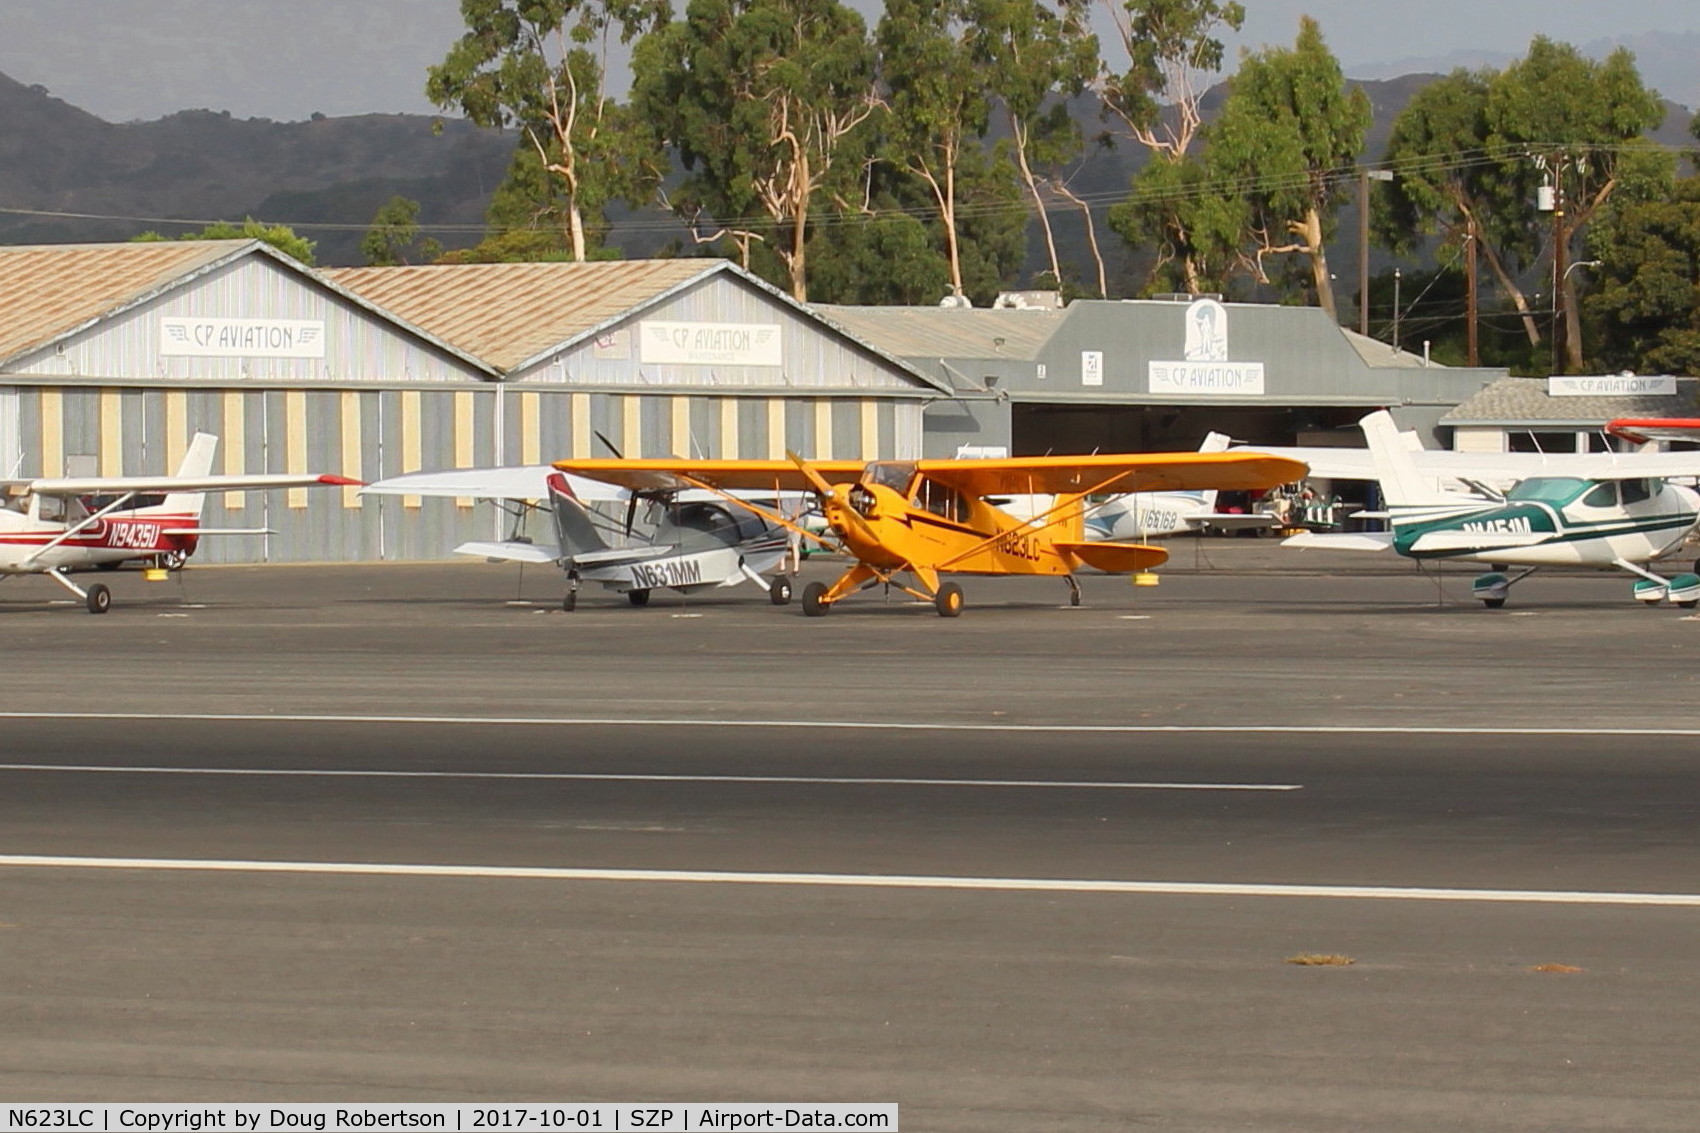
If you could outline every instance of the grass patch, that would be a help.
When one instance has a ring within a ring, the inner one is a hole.
[[[1353,957],[1337,954],[1309,953],[1300,953],[1286,959],[1285,963],[1302,966],[1349,966],[1357,963]]]

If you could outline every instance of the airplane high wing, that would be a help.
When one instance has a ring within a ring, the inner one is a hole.
[[[1575,476],[1590,479],[1630,479],[1638,477],[1683,478],[1700,476],[1700,452],[1566,453],[1481,453],[1423,449],[1414,434],[1400,433],[1401,443],[1421,476],[1433,483],[1456,483],[1465,495],[1470,488],[1484,488],[1501,495],[1522,479],[1540,476]],[[1327,446],[1248,446],[1229,451],[1254,451],[1304,461],[1315,479],[1374,481],[1380,477],[1370,450]],[[1652,435],[1632,436],[1626,432],[1617,434],[1633,440],[1655,439]],[[1668,439],[1700,440],[1700,434],[1682,438],[1672,433]]]
[[[0,481],[0,577],[43,574],[84,600],[91,613],[105,613],[112,603],[109,588],[99,583],[84,587],[69,579],[69,570],[81,567],[113,568],[130,559],[146,559],[162,570],[181,568],[204,535],[266,534],[265,528],[206,528],[199,523],[207,492],[358,485],[360,481],[337,475],[312,473],[214,475],[210,472],[218,438],[199,432],[191,441],[176,476],[50,477]]]
[[[1306,468],[1299,462],[1249,452],[1197,453],[860,462],[808,461],[793,455],[789,461],[575,460],[556,462],[561,471],[636,489],[692,487],[729,494],[734,488],[813,489],[838,545],[857,560],[831,587],[817,581],[804,590],[804,614],[818,617],[847,595],[876,584],[894,586],[933,605],[941,616],[957,617],[963,606],[961,586],[939,580],[942,573],[1057,576],[1067,580],[1074,605],[1081,599],[1074,573],[1085,565],[1111,573],[1138,573],[1167,560],[1166,550],[1141,544],[1086,540],[1084,522],[1087,495],[1216,488],[1263,489],[1302,478]],[[988,497],[1053,495],[1051,507],[1032,517],[1011,516]],[[765,517],[805,538],[820,538],[783,517],[764,512]],[[913,577],[913,586],[896,579],[903,572]]]
[[[765,504],[797,503],[799,491],[751,489],[733,493],[651,477],[634,477],[630,483],[561,472],[548,465],[410,473],[380,481],[364,489],[371,494],[468,498],[492,501],[514,520],[507,539],[469,541],[454,548],[454,553],[498,561],[559,565],[567,574],[569,587],[562,603],[564,610],[575,610],[580,582],[594,582],[625,595],[633,606],[646,605],[654,588],[687,593],[755,581],[777,605],[791,600],[790,577],[782,570],[770,579],[762,575],[783,566],[794,546],[788,531],[764,521]],[[526,522],[534,512],[551,516],[553,530],[547,539],[528,534]],[[745,503],[743,495],[751,495],[763,503]]]
[[[1620,418],[1609,421],[1606,425],[1606,432],[1637,443],[1644,443],[1652,441],[1673,441],[1700,442],[1700,419],[1688,418]]]

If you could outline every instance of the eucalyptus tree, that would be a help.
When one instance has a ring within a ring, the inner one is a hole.
[[[1219,118],[1206,129],[1208,177],[1216,194],[1245,201],[1245,260],[1259,282],[1269,282],[1265,261],[1272,255],[1297,254],[1306,259],[1317,304],[1334,317],[1337,313],[1325,249],[1348,170],[1357,162],[1372,115],[1369,100],[1360,89],[1348,87],[1338,62],[1326,46],[1316,20],[1304,16],[1293,48],[1270,48],[1244,57]]]
[[[634,108],[677,150],[689,175],[675,207],[690,217],[706,214],[741,243],[748,264],[753,240],[766,243],[784,271],[794,298],[807,300],[807,251],[812,213],[821,194],[844,210],[855,211],[870,130],[865,129],[879,110],[874,50],[861,15],[837,0],[691,0],[684,18],[644,38],[635,56]]]
[[[1392,123],[1385,160],[1394,176],[1379,195],[1373,218],[1378,239],[1397,252],[1415,253],[1435,238],[1462,257],[1466,268],[1467,337],[1473,345],[1479,304],[1476,263],[1484,258],[1501,291],[1516,307],[1532,346],[1540,342],[1540,334],[1514,270],[1524,248],[1521,226],[1506,223],[1507,217],[1523,210],[1515,198],[1517,187],[1504,176],[1503,165],[1510,154],[1490,149],[1487,108],[1493,72],[1459,69],[1419,90]]]
[[[1104,0],[1130,64],[1121,75],[1105,70],[1098,83],[1106,113],[1119,119],[1134,141],[1148,150],[1152,159],[1135,175],[1129,197],[1110,212],[1109,224],[1128,244],[1153,251],[1152,279],[1193,293],[1219,287],[1228,264],[1217,236],[1224,204],[1194,191],[1205,175],[1192,146],[1202,124],[1201,102],[1210,78],[1221,71],[1225,52],[1221,31],[1240,31],[1246,14],[1243,5],[1230,0]]]
[[[394,266],[408,263],[410,255],[422,261],[433,260],[442,253],[442,245],[432,237],[420,238],[419,212],[421,207],[418,201],[395,195],[379,208],[369,229],[362,239],[360,249],[370,266]]]
[[[662,153],[619,107],[607,90],[607,54],[614,38],[625,44],[670,18],[668,0],[460,0],[467,31],[430,71],[425,93],[442,109],[457,109],[480,127],[515,128],[558,189],[537,205],[539,214],[558,215],[572,260],[584,260],[592,243],[586,229],[602,224],[603,209],[614,200],[641,201],[660,183]]]
[[[959,176],[965,152],[986,135],[990,114],[986,77],[974,56],[971,0],[889,0],[875,33],[889,113],[883,126],[889,160],[925,183],[936,209],[944,239],[951,294],[963,295],[964,287],[958,218]]]
[[[1602,213],[1588,236],[1589,255],[1597,259],[1596,280],[1584,304],[1596,345],[1593,358],[1613,369],[1627,368],[1646,372],[1690,374],[1700,372],[1700,178],[1689,176],[1654,194],[1620,193]]]
[[[1041,224],[1051,274],[1061,283],[1064,274],[1058,258],[1054,234],[1036,169],[1053,171],[1048,178],[1054,191],[1066,187],[1064,179],[1055,172],[1081,154],[1082,132],[1070,114],[1066,100],[1083,92],[1100,71],[1099,43],[1089,24],[1089,0],[1059,0],[1053,8],[1046,0],[971,0],[975,35],[975,56],[985,70],[991,94],[1002,106],[1011,135],[1013,157]],[[1089,208],[1084,214],[1090,235],[1092,220]],[[1099,258],[1098,273],[1102,289],[1103,265]]]
[[[1489,85],[1485,109],[1489,150],[1502,155],[1499,168],[1508,201],[1531,202],[1542,184],[1552,187],[1557,207],[1549,220],[1526,206],[1509,206],[1502,220],[1525,264],[1532,264],[1543,245],[1550,251],[1552,312],[1564,325],[1564,369],[1582,366],[1581,327],[1576,314],[1576,281],[1567,270],[1583,230],[1617,189],[1627,169],[1646,165],[1648,147],[1642,136],[1661,122],[1664,113],[1657,94],[1644,86],[1631,53],[1621,47],[1601,62],[1587,59],[1571,45],[1536,36],[1526,56],[1499,73]]]

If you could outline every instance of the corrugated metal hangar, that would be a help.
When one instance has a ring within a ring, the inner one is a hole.
[[[820,457],[920,456],[924,404],[951,395],[942,385],[821,320],[782,293],[722,260],[448,266],[316,272],[255,241],[0,247],[0,454],[14,476],[167,472],[174,469],[194,431],[220,435],[223,472],[333,472],[369,481],[412,471],[527,463],[600,453],[598,434],[626,455],[782,456],[787,449]],[[440,558],[459,542],[492,534],[494,519],[470,500],[361,498],[352,490],[228,493],[207,501],[208,526],[266,526],[277,532],[263,540],[208,541],[202,561],[330,561]]]
[[[1174,300],[1076,301],[1065,309],[819,308],[829,319],[938,379],[993,392],[994,404],[976,403],[928,412],[929,445],[935,430],[935,414],[950,413],[964,444],[1005,445],[1013,455],[1107,451],[1161,451],[1194,447],[1212,429],[1254,444],[1354,443],[1355,421],[1372,408],[1390,407],[1405,428],[1418,430],[1434,445],[1440,418],[1506,371],[1441,367],[1336,326],[1321,309],[1223,303],[1213,298],[1185,296]]]
[[[0,454],[12,476],[170,472],[197,430],[221,436],[221,472],[333,472],[369,481],[413,471],[523,464],[594,455],[863,458],[1187,449],[1212,428],[1254,443],[1356,443],[1355,420],[1382,405],[1434,443],[1450,426],[1482,424],[1460,404],[1487,406],[1504,371],[1439,367],[1334,326],[1319,309],[1226,304],[1207,297],[995,309],[807,307],[726,261],[705,259],[314,270],[254,240],[0,247]],[[441,559],[456,543],[495,534],[495,517],[469,500],[359,497],[351,488],[277,493],[226,493],[208,501],[208,525],[275,528],[268,539],[208,541],[204,561]]]

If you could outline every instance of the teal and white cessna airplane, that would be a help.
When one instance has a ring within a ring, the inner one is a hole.
[[[1493,569],[1474,580],[1473,594],[1489,608],[1503,607],[1512,585],[1546,565],[1616,567],[1637,576],[1633,597],[1652,605],[1667,599],[1686,608],[1700,603],[1700,575],[1685,573],[1666,579],[1645,566],[1678,550],[1700,518],[1700,492],[1665,481],[1667,476],[1700,477],[1700,453],[1632,453],[1615,455],[1547,456],[1540,475],[1527,477],[1501,495],[1462,497],[1425,477],[1389,414],[1378,410],[1360,421],[1386,504],[1390,533],[1302,534],[1284,541],[1286,546],[1388,550],[1416,560],[1460,560],[1491,564]]]

